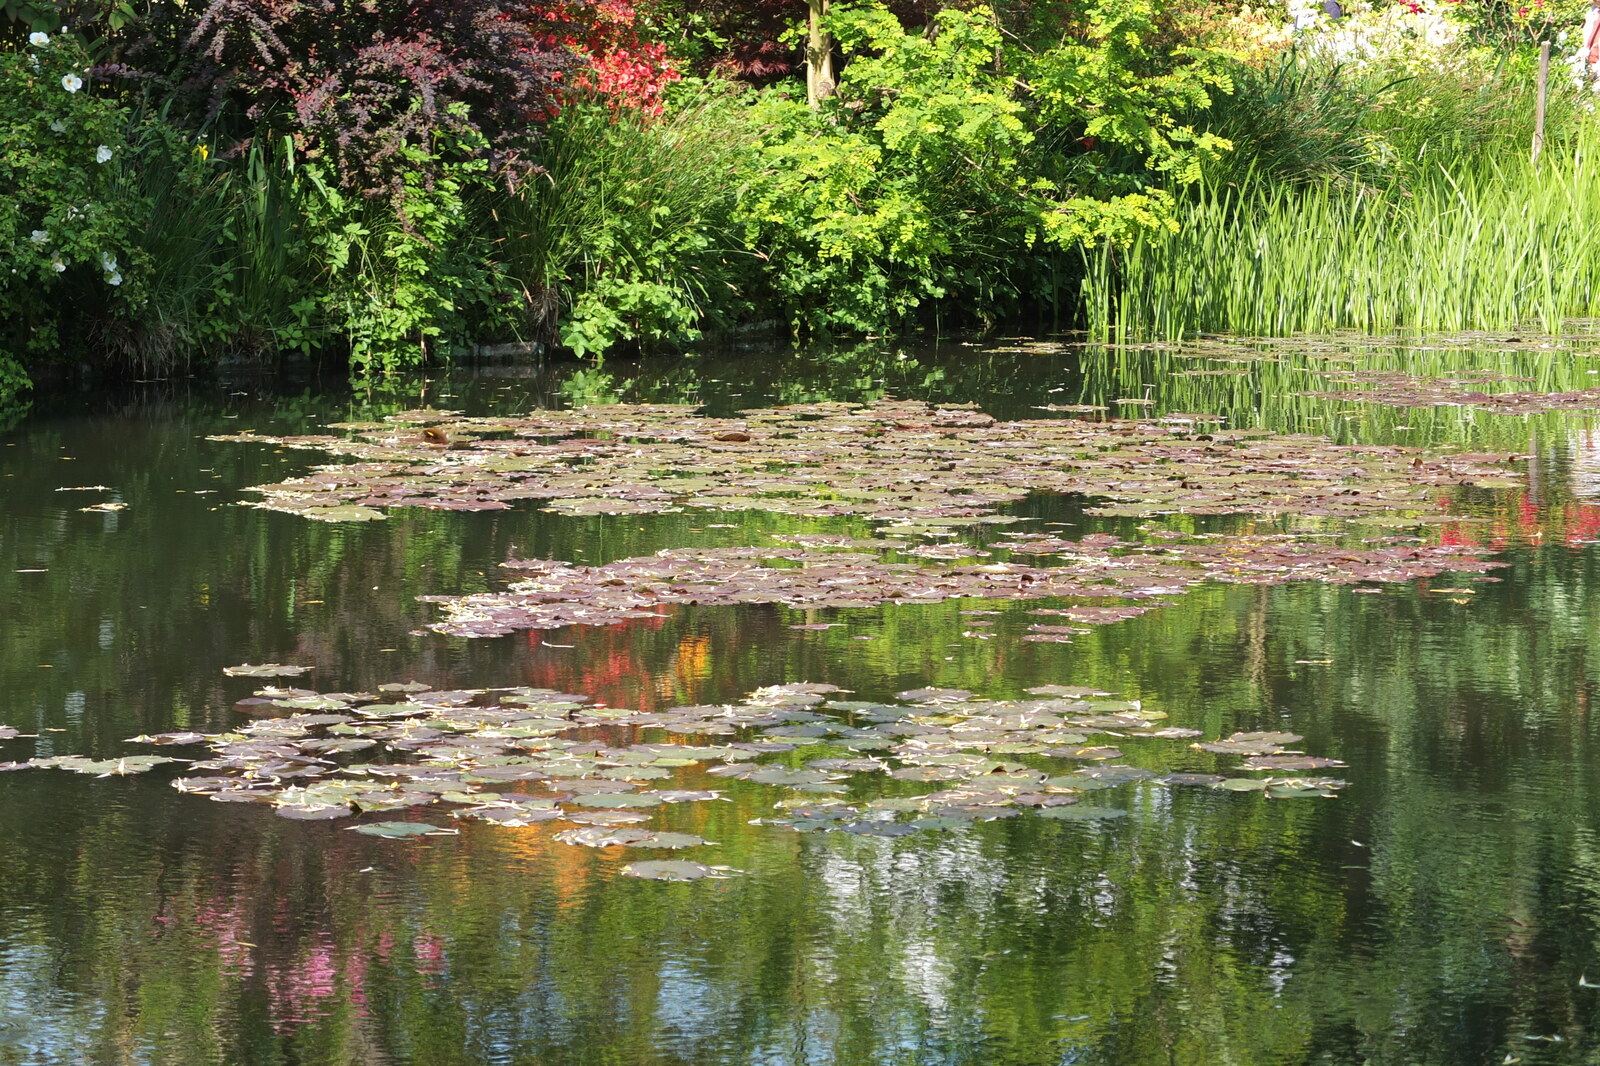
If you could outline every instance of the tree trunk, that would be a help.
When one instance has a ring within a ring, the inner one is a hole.
[[[827,13],[830,0],[808,0],[809,14],[806,59],[808,102],[815,109],[820,101],[832,95],[835,88],[832,51],[833,39],[822,29],[822,19]]]

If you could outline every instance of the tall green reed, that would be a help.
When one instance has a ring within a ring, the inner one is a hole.
[[[1181,211],[1179,233],[1142,238],[1126,249],[1102,249],[1089,255],[1083,296],[1092,335],[1108,339],[1175,338],[1215,331],[1267,336],[1346,329],[1382,333],[1401,326],[1425,330],[1540,328],[1555,333],[1565,319],[1600,312],[1600,247],[1591,230],[1600,214],[1600,169],[1594,160],[1600,139],[1590,134],[1546,153],[1538,167],[1521,157],[1480,160],[1465,158],[1423,169],[1411,183],[1384,187],[1330,182],[1299,188],[1280,183],[1208,188]]]

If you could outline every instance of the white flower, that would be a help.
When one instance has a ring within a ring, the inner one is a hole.
[[[75,93],[82,87],[83,83],[82,79],[75,74],[70,73],[63,76],[61,80],[62,87],[70,93]]]
[[[29,41],[30,45],[37,47],[42,47],[49,44],[50,38],[46,33],[36,31],[30,34]]]
[[[112,286],[120,286],[123,279],[121,274],[117,272],[112,272],[108,278],[106,279],[108,284]]]
[[[103,164],[109,162],[113,157],[114,153],[112,149],[105,145],[99,145],[96,150],[96,163]]]
[[[104,270],[109,273],[115,273],[118,268],[117,259],[109,253],[102,252],[100,256],[100,261]]]
[[[66,269],[66,265],[63,260],[58,257],[52,260],[52,267],[56,273],[64,272]]]
[[[41,229],[36,229],[31,232],[29,240],[33,243],[42,245],[48,243],[49,239],[49,235],[48,231]]]
[[[50,123],[49,127],[53,132],[62,133],[67,129],[67,122],[63,119],[56,119]]]

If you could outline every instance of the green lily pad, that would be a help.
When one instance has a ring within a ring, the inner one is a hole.
[[[607,847],[647,843],[654,840],[656,834],[648,830],[633,827],[587,826],[555,833],[552,838],[563,843],[593,847]]]
[[[915,830],[927,830],[946,831],[970,828],[972,824],[972,820],[948,816],[929,816],[912,820],[908,825]]]
[[[302,676],[310,671],[311,667],[270,663],[257,665],[248,663],[224,668],[223,673],[228,676],[261,678]]]
[[[301,509],[297,513],[304,517],[324,522],[361,522],[383,520],[387,517],[380,511],[368,507],[356,505],[342,505],[330,507],[317,507]]]
[[[355,813],[349,805],[322,805],[314,806],[281,804],[275,806],[275,813],[279,816],[287,819],[307,821],[332,820],[351,816]]]
[[[579,811],[566,813],[564,817],[569,821],[582,825],[607,826],[618,826],[636,824],[648,821],[652,815],[638,812],[615,810],[598,810],[596,811]]]
[[[1099,821],[1116,819],[1127,817],[1129,812],[1123,809],[1081,805],[1042,808],[1036,812],[1039,817],[1070,821]]]
[[[431,835],[453,835],[456,831],[425,823],[413,822],[384,821],[364,824],[352,827],[357,833],[389,839],[398,839]]]
[[[581,806],[604,808],[652,807],[658,805],[663,801],[657,795],[646,794],[611,792],[602,792],[576,796],[570,801]]]
[[[620,871],[622,875],[642,879],[666,881],[689,881],[727,876],[727,872],[704,864],[685,860],[651,860],[626,864]]]
[[[651,848],[675,850],[706,845],[710,842],[695,834],[662,831],[650,834],[650,839],[630,842],[625,846],[643,848]]]

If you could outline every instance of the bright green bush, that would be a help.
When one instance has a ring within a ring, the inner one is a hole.
[[[1171,225],[1172,189],[1198,180],[1202,162],[1227,147],[1221,139],[1186,126],[1175,117],[1181,107],[1201,106],[1225,81],[1209,61],[1183,51],[1162,53],[1145,43],[1155,34],[1153,5],[1140,0],[1098,0],[1087,5],[1079,35],[1039,53],[1013,48],[987,7],[940,10],[927,32],[910,33],[879,2],[838,6],[828,24],[847,58],[834,95],[815,110],[779,91],[768,95],[758,109],[764,128],[759,166],[740,206],[747,245],[769,259],[769,282],[784,313],[798,327],[870,332],[902,325],[927,305],[945,306],[967,320],[985,320],[1014,300],[1042,297],[1040,261],[1091,240],[1126,241],[1138,232]]]

